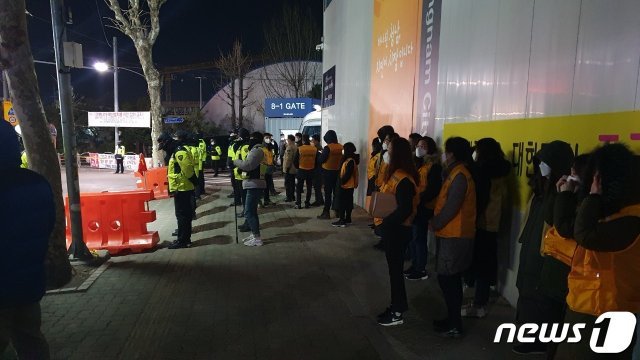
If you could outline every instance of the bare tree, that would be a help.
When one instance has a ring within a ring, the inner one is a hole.
[[[54,230],[51,236],[46,261],[48,287],[59,287],[67,283],[71,277],[71,267],[67,256],[66,243],[64,210],[60,169],[56,151],[51,140],[39,91],[32,55],[28,38],[24,0],[0,0],[0,36],[0,68],[6,71],[10,93],[12,94],[14,108],[20,121],[23,139],[26,149],[30,169],[44,176],[50,184],[53,190],[56,209],[56,220]]]
[[[146,6],[140,4],[140,0],[128,0],[128,9],[122,9],[118,0],[104,0],[115,15],[111,20],[117,29],[132,39],[147,83],[150,100],[150,108],[152,120],[151,129],[153,163],[161,163],[163,159],[159,151],[157,139],[161,133],[163,126],[162,121],[161,90],[162,84],[159,73],[153,62],[153,47],[160,31],[159,13],[161,6],[168,0],[145,0]]]
[[[230,52],[226,54],[220,52],[220,56],[215,62],[223,77],[223,82],[229,81],[229,90],[222,82],[223,100],[231,107],[232,115],[231,113],[232,128],[244,126],[244,109],[251,104],[246,103],[246,102],[253,88],[253,81],[249,85],[245,87],[245,79],[252,66],[252,59],[250,55],[244,53],[242,49],[242,43],[236,39]]]
[[[303,16],[298,7],[285,4],[278,17],[273,19],[265,29],[265,61],[273,64],[268,68],[263,68],[262,75],[263,88],[269,97],[301,97],[308,93],[314,84],[319,67],[320,54],[315,51],[315,45],[320,39],[320,30],[311,20],[310,16]]]

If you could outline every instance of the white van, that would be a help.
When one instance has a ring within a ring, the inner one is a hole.
[[[310,137],[316,134],[321,134],[321,114],[322,114],[320,106],[314,105],[315,110],[306,115],[303,119],[300,128],[299,133],[306,134]]]

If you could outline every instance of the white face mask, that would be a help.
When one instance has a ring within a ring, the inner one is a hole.
[[[383,161],[388,164],[390,163],[390,157],[389,152],[385,152],[383,155]]]
[[[473,160],[476,161],[477,161],[477,153],[475,150],[472,155]]]
[[[544,177],[548,177],[551,173],[551,169],[546,163],[542,162],[541,162],[539,166],[541,174]]]
[[[442,165],[447,165],[447,158],[446,153],[442,153],[441,158]]]
[[[344,155],[344,150],[342,150],[342,155]]]
[[[417,158],[423,158],[426,154],[427,153],[426,149],[422,149],[424,148],[417,147],[415,153]]]
[[[388,144],[383,142],[382,147],[382,148],[385,152],[388,148]]]

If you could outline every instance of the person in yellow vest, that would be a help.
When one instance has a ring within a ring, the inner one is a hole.
[[[377,190],[375,183],[377,172],[379,166],[379,162],[382,161],[381,156],[382,148],[382,144],[377,137],[372,140],[372,151],[370,155],[370,158],[367,164],[367,178],[368,182],[367,191],[367,196],[370,196],[373,192]]]
[[[376,226],[382,237],[387,261],[391,293],[391,302],[389,307],[377,317],[377,321],[380,325],[387,326],[399,325],[403,323],[403,313],[408,310],[408,305],[403,273],[403,265],[407,246],[412,238],[412,230],[411,225],[416,214],[419,198],[417,191],[419,176],[414,164],[409,142],[402,138],[396,138],[388,146],[389,171],[385,173],[383,185],[379,190],[383,193],[394,194],[397,205],[395,210],[385,217],[375,219]]]
[[[194,198],[193,202],[194,208],[194,219],[195,217],[195,210],[196,204],[195,200],[201,200],[201,190],[199,185],[200,181],[200,168],[201,164],[200,157],[200,152],[197,139],[191,134],[188,134],[186,139],[182,139],[184,146],[190,151],[192,159],[194,165],[194,169],[196,177],[198,177],[198,181],[195,187],[194,192]]]
[[[345,227],[352,223],[353,198],[354,190],[358,187],[359,175],[358,166],[360,162],[360,156],[356,152],[356,148],[353,143],[349,142],[344,145],[344,153],[341,162],[341,167],[339,180],[339,185],[336,191],[337,208],[339,220],[331,224],[335,227]]]
[[[242,187],[242,183],[243,179],[236,168],[235,164],[235,160],[241,159],[243,155],[249,154],[249,142],[250,134],[248,130],[244,128],[239,129],[237,138],[232,147],[232,152],[233,156],[231,162],[231,168],[232,184],[234,187],[234,203],[231,203],[230,206],[236,206],[243,205],[246,194]],[[237,217],[244,217],[244,209]]]
[[[640,313],[640,236],[640,164],[640,158],[636,156],[622,143],[604,145],[593,152],[586,170],[585,183],[590,193],[579,206],[575,220],[574,237],[578,245],[574,254],[568,280],[567,310],[564,321],[570,324],[585,323],[586,327],[581,333],[592,334],[596,318],[607,312],[629,312],[635,314]],[[618,322],[614,329],[613,322],[606,330],[602,330],[601,338],[606,336],[608,341],[613,329],[618,330],[619,347],[615,349],[616,354],[599,354],[592,351],[591,346],[603,346],[589,341],[589,335],[579,343],[561,343],[556,354],[557,359],[633,359],[632,329],[622,329]]]
[[[295,142],[295,136],[291,135],[288,135],[287,140],[287,144],[284,152],[283,165],[283,172],[285,176],[285,191],[286,195],[285,202],[295,202],[295,178],[297,171],[294,163],[294,159],[297,152],[297,146]]]
[[[324,199],[322,191],[323,184],[322,171],[322,167],[320,161],[320,155],[322,151],[321,141],[320,138],[320,134],[313,134],[310,139],[311,145],[316,148],[316,160],[315,169],[313,175],[314,198],[314,202],[310,203],[312,207],[324,205]]]
[[[27,157],[26,150],[23,150],[21,156],[21,168],[28,169],[28,159]]]
[[[295,209],[302,209],[302,197],[303,187],[306,185],[307,190],[304,204],[304,208],[309,208],[311,205],[311,199],[314,175],[316,164],[316,160],[318,153],[316,147],[311,145],[309,137],[305,134],[302,141],[303,145],[298,148],[294,158],[294,165],[297,169],[296,178],[297,178],[296,195],[296,202]]]
[[[115,156],[116,162],[116,174],[120,173],[124,173],[124,168],[123,164],[124,156],[126,152],[125,148],[123,145],[119,145],[117,149]]]
[[[212,169],[214,172],[214,177],[218,177],[219,173],[220,162],[222,153],[222,149],[221,148],[216,142],[215,138],[212,138],[210,142],[210,151],[212,163]],[[227,156],[233,156],[228,153]],[[231,149],[230,145],[228,150],[232,150]]]
[[[206,143],[203,138],[198,138],[198,146],[200,162],[199,163],[199,191],[201,195],[206,195],[205,188],[205,183],[204,170],[207,159],[207,148]]]
[[[168,173],[169,191],[174,194],[175,215],[177,220],[178,229],[177,234],[177,238],[168,248],[175,249],[190,247],[191,243],[192,223],[194,210],[192,204],[193,193],[198,180],[195,174],[195,168],[191,154],[191,151],[172,139],[167,133],[162,133],[158,139],[159,149],[165,151],[168,156]]]
[[[474,299],[472,303],[464,306],[461,310],[461,315],[465,317],[482,318],[486,316],[486,308],[490,294],[490,286],[496,284],[498,262],[497,255],[498,250],[497,242],[502,216],[502,211],[507,207],[507,178],[513,168],[511,163],[507,161],[499,143],[494,138],[482,138],[476,142],[474,155],[476,171],[477,216],[473,258],[472,264],[465,276],[465,282],[471,287],[475,287]]]
[[[435,200],[439,194],[442,183],[442,168],[436,143],[431,137],[424,137],[417,142],[415,151],[416,163],[420,179],[418,187],[418,193],[420,197],[420,201],[414,221],[412,226],[413,230],[413,238],[409,246],[409,252],[411,256],[411,266],[404,273],[407,280],[415,281],[428,279],[429,276],[426,270],[428,254],[428,249],[427,245],[428,237],[428,222],[432,218],[435,204]]]
[[[375,188],[379,190],[383,184],[386,177],[387,170],[388,166],[390,160],[388,152],[388,147],[393,140],[399,138],[398,134],[394,132],[388,133],[394,129],[388,125],[383,127],[378,131],[385,136],[383,139],[381,157],[376,172]],[[381,251],[385,251],[385,247],[383,243],[382,238],[378,243],[374,245],[374,248]],[[375,235],[381,237],[380,231],[376,229],[376,225],[374,220],[373,230]],[[388,135],[384,135],[385,133]]]
[[[343,147],[338,141],[336,132],[332,130],[328,130],[322,139],[328,144],[324,147],[320,157],[320,162],[323,170],[323,178],[325,195],[323,212],[316,218],[320,219],[330,219],[330,211],[332,207],[334,192],[338,179]]]
[[[447,315],[445,319],[434,322],[435,330],[443,336],[456,338],[462,336],[461,308],[463,299],[462,288],[462,274],[471,264],[473,252],[473,244],[476,228],[476,197],[475,184],[470,170],[473,163],[471,145],[466,139],[459,137],[451,137],[445,143],[445,149],[441,159],[444,169],[444,179],[441,191],[436,201],[433,217],[430,222],[430,228],[435,232],[436,240],[436,269],[439,285],[442,290],[447,308]]]

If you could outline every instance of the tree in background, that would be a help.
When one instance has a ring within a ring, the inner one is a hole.
[[[269,97],[300,97],[306,95],[311,89],[316,79],[316,75],[320,67],[321,55],[315,49],[316,44],[321,40],[321,30],[313,21],[311,15],[303,16],[298,7],[285,4],[278,17],[273,19],[266,27],[264,32],[265,40],[264,58],[266,63],[273,63],[268,72],[266,66],[262,72],[262,80],[264,89]]]
[[[106,0],[108,6],[114,14],[113,24],[117,29],[132,39],[146,79],[150,101],[151,121],[151,134],[153,163],[160,163],[164,160],[158,148],[157,138],[161,135],[163,124],[162,120],[161,89],[162,84],[159,73],[153,62],[153,46],[159,34],[160,28],[159,13],[161,6],[168,0],[145,0],[141,7],[140,0],[128,0],[128,9],[121,8],[118,0]]]
[[[56,210],[56,220],[54,229],[52,233],[46,260],[47,280],[49,287],[59,287],[67,283],[71,277],[71,268],[67,254],[65,228],[65,215],[62,193],[61,175],[57,155],[53,144],[51,140],[39,91],[27,30],[25,0],[0,0],[0,68],[6,71],[10,93],[13,100],[13,106],[20,121],[23,140],[28,156],[29,168],[45,177],[51,185],[54,195]]]
[[[253,82],[248,86],[245,87],[244,82],[247,74],[250,70],[253,62],[251,56],[243,52],[242,47],[242,43],[236,39],[230,52],[226,54],[220,52],[219,58],[215,60],[216,67],[220,70],[222,77],[220,86],[223,94],[222,97],[223,101],[231,107],[231,129],[245,127],[244,114],[244,109],[252,104],[247,102],[248,97],[253,89]],[[225,85],[229,83],[229,88]]]

